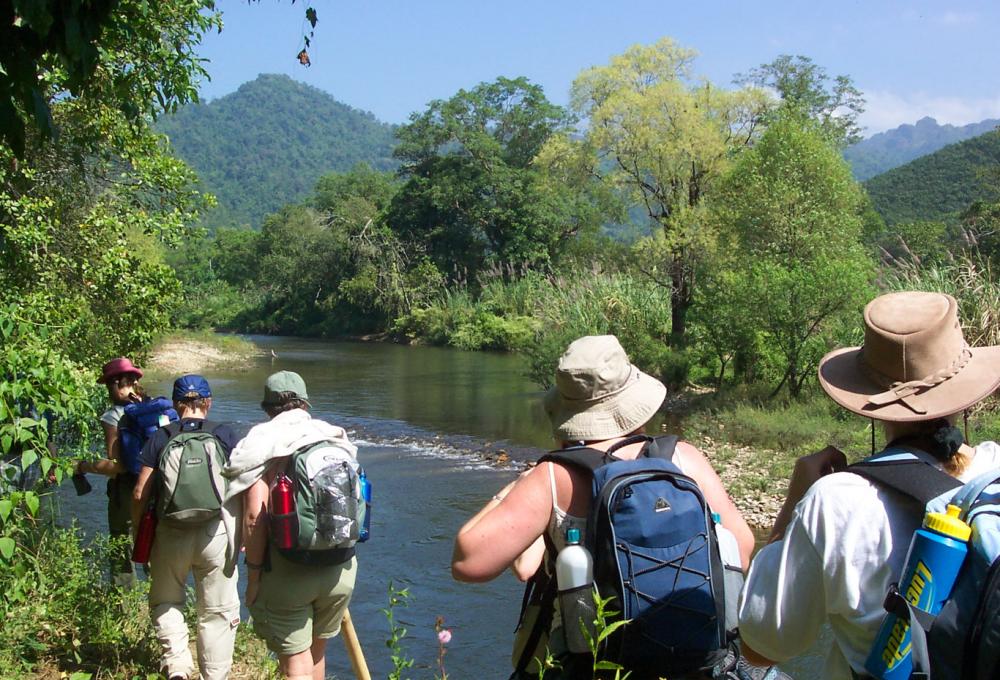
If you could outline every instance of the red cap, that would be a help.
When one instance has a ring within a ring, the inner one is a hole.
[[[102,375],[98,378],[97,382],[101,384],[106,384],[109,380],[118,376],[130,374],[135,375],[137,379],[142,377],[143,373],[140,369],[133,365],[129,359],[124,357],[120,357],[111,360],[104,365],[102,369]]]

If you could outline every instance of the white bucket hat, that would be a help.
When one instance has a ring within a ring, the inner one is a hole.
[[[571,343],[560,359],[556,373],[555,386],[546,393],[544,403],[556,438],[563,441],[588,441],[609,439],[630,433],[648,421],[660,407],[666,395],[666,387],[658,380],[644,373],[632,365],[617,338],[612,335],[582,337]]]

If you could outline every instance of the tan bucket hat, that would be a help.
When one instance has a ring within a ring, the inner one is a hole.
[[[572,342],[559,360],[554,387],[545,394],[544,404],[551,421],[554,435],[562,441],[585,441],[609,439],[632,432],[649,420],[661,405],[666,395],[666,387],[659,381],[641,371],[632,365],[617,338],[612,335],[582,337]]]
[[[836,350],[824,356],[818,368],[820,384],[833,400],[848,410],[874,419],[897,422],[930,420],[960,412],[994,392],[1000,384],[1000,346],[971,348],[966,344],[957,315],[957,302],[950,295],[926,292],[897,292],[876,297],[864,310],[864,346]]]

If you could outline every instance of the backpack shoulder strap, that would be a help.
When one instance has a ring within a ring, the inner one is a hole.
[[[608,456],[604,452],[586,447],[574,447],[567,449],[563,449],[550,452],[544,455],[538,460],[538,464],[549,461],[555,462],[587,472],[592,476],[595,471],[608,463]]]
[[[847,470],[887,488],[893,489],[915,501],[923,508],[931,500],[947,492],[961,487],[962,483],[931,464],[913,456],[908,457],[886,456],[882,455],[891,452],[906,453],[906,450],[888,449],[873,458],[849,466]]]
[[[182,432],[181,421],[179,420],[177,421],[173,421],[168,424],[164,428],[168,434],[170,439],[175,437]]]
[[[535,604],[539,605],[539,614],[523,646],[521,655],[515,664],[515,672],[525,672],[532,660],[535,651],[543,635],[550,630],[555,611],[555,602],[557,594],[557,583],[555,575],[553,558],[555,547],[547,533],[542,533],[546,548],[542,563],[536,572],[526,584],[518,623],[523,622],[525,613],[530,605]]]
[[[662,459],[663,460],[672,461],[679,437],[675,435],[665,435],[652,439],[646,449],[645,455],[650,458]]]

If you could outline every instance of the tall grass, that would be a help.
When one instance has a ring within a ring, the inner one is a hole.
[[[544,275],[533,271],[513,280],[489,275],[481,277],[475,295],[467,286],[446,290],[431,305],[413,310],[396,321],[394,331],[416,341],[453,346],[465,349],[492,349],[524,352],[529,358],[530,376],[543,387],[549,383],[558,358],[572,340],[584,335],[616,334],[635,363],[645,370],[670,382],[682,381],[687,371],[687,356],[673,352],[665,345],[670,329],[669,291],[627,272],[604,272],[596,271],[564,276]]]
[[[967,342],[973,346],[1000,345],[1000,282],[995,277],[989,260],[977,255],[963,254],[943,263],[925,266],[914,260],[897,261],[895,266],[885,274],[884,283],[889,290],[920,290],[946,293],[955,297],[959,305],[959,316]]]

